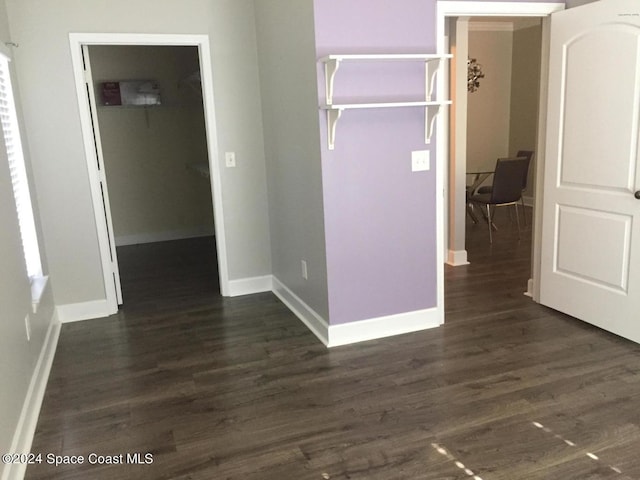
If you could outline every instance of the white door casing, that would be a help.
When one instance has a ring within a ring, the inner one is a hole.
[[[636,0],[602,0],[552,15],[551,31],[548,106],[542,230],[540,298],[541,303],[636,342],[640,342],[640,202],[633,194],[640,189],[639,157],[638,153],[640,102],[640,3]]]
[[[531,2],[438,0],[436,6],[436,49],[439,54],[449,53],[445,31],[445,23],[448,17],[542,17],[543,36],[539,114],[538,119],[538,136],[536,162],[539,176],[544,168],[544,156],[543,151],[546,116],[546,95],[547,53],[546,44],[549,25],[549,17],[555,12],[562,11],[565,7],[564,2]],[[437,250],[437,283],[438,287],[437,306],[440,323],[444,323],[444,269],[446,244],[445,239],[445,208],[444,203],[447,198],[447,187],[450,175],[464,175],[464,170],[456,172],[456,168],[448,168],[449,111],[445,109],[437,118],[436,169],[436,190],[444,194],[436,196]],[[534,300],[538,299],[539,255],[541,214],[537,204],[542,197],[542,182],[536,179],[536,204],[534,211],[533,281],[529,281]],[[449,95],[444,76],[437,76],[437,90],[445,92],[445,98]],[[455,206],[451,206],[449,215],[456,211]],[[464,196],[456,200],[464,205]]]
[[[213,90],[213,81],[209,40],[207,35],[112,33],[70,33],[69,37],[82,132],[98,240],[105,290],[105,298],[104,307],[100,309],[100,317],[117,313],[119,300],[119,278],[114,286],[114,263],[112,259],[110,245],[115,246],[109,232],[113,235],[110,213],[108,213],[108,197],[102,197],[100,185],[100,175],[96,153],[96,142],[89,98],[87,91],[83,58],[83,47],[90,45],[145,45],[168,46],[197,46],[199,54],[206,136],[213,204],[220,293],[224,296],[230,295],[226,241],[219,158]],[[118,260],[113,256],[116,269]]]

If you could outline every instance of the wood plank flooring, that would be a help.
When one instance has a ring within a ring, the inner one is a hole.
[[[219,297],[214,260],[203,254],[214,246],[206,239],[120,249],[120,258],[126,302],[119,314],[110,318],[64,325],[36,433],[32,451],[66,455],[152,453],[152,464],[50,466],[45,464],[29,466],[26,479],[323,480],[461,479],[504,480],[640,479],[640,346],[624,340],[536,304],[523,295],[529,274],[530,242],[525,236],[519,242],[504,214],[491,247],[484,226],[469,225],[469,266],[446,269],[446,324],[441,328],[328,350],[270,293],[234,298]]]

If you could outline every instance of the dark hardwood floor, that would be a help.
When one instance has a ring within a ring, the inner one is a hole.
[[[441,479],[507,480],[640,479],[640,346],[533,303],[523,294],[529,274],[530,233],[519,242],[504,214],[491,247],[484,226],[468,225],[470,266],[446,268],[446,324],[441,328],[327,350],[271,293],[229,299],[218,296],[214,261],[203,253],[213,247],[206,239],[126,248],[119,252],[126,302],[120,313],[110,318],[63,325],[32,451],[61,455],[118,455],[137,452],[152,454],[152,464],[50,466],[45,464],[29,466],[27,479],[344,480]]]

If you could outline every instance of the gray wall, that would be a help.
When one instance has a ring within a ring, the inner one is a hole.
[[[568,8],[572,8],[580,6],[585,4],[592,3],[598,0],[567,0],[566,3],[566,7]]]
[[[3,136],[0,133],[0,339],[0,376],[2,383],[0,390],[0,452],[6,453],[10,451],[11,444],[29,385],[53,315],[53,299],[49,286],[42,295],[37,314],[32,313],[30,284],[27,276],[20,236]],[[12,38],[9,31],[4,3],[0,3],[0,38],[7,41]],[[29,342],[26,337],[25,318],[29,314],[32,334]],[[24,149],[27,163],[29,150]],[[5,467],[0,464],[0,477]],[[14,75],[14,90],[18,90]],[[25,132],[22,128],[23,143],[25,139]],[[48,270],[45,263],[43,269]],[[13,61],[10,68],[15,66]]]
[[[468,117],[467,171],[492,170],[498,157],[513,155],[519,150],[536,150],[538,113],[542,30],[541,24],[521,28],[517,19],[514,31],[471,31],[469,45],[470,57],[476,57],[483,66],[485,78],[480,80],[480,89],[468,95],[469,106]],[[534,163],[532,163],[525,196],[532,197],[534,190]],[[526,25],[530,25],[531,20],[524,20]]]
[[[194,164],[207,165],[205,122],[201,93],[184,81],[189,75],[199,70],[197,47],[119,46],[92,46],[89,50],[98,107],[98,115],[116,244],[141,243],[208,234],[213,235],[213,216],[210,181],[187,166]],[[101,106],[101,82],[116,80],[156,80],[161,90],[161,106],[148,108],[142,107]]]
[[[260,76],[262,89],[263,115],[268,172],[269,214],[271,227],[273,274],[321,316],[328,321],[327,275],[321,164],[316,79],[316,59],[314,33],[313,2],[309,0],[256,0],[256,25],[259,49]],[[303,279],[301,273],[301,260],[306,260],[308,268],[308,280]]]
[[[538,25],[513,31],[513,63],[511,85],[510,123],[509,134],[509,153],[514,154],[519,150],[536,150],[540,77],[541,43],[542,27]],[[533,196],[535,190],[534,183],[534,157],[530,170],[525,196]]]
[[[169,0],[114,0],[107,2],[97,0],[44,2],[37,0],[6,0],[13,41],[20,44],[17,54],[18,77],[25,93],[23,100],[25,124],[30,134],[33,167],[50,269],[55,278],[54,295],[57,304],[69,304],[104,299],[105,295],[76,95],[68,37],[70,32],[118,32],[208,34],[210,38],[219,151],[221,158],[225,151],[236,151],[238,167],[222,171],[222,191],[227,239],[229,278],[236,279],[263,275],[271,272],[263,137],[253,7],[252,0],[187,0],[180,2]]]
[[[486,78],[481,78],[479,90],[468,94],[467,139],[467,171],[493,170],[497,158],[508,155],[509,143],[509,128],[512,52],[512,31],[469,31],[469,58],[475,58],[481,66]]]

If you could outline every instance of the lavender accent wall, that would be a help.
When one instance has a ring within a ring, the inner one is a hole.
[[[435,163],[435,140],[429,145],[424,144],[424,109],[414,107],[397,109],[345,111],[338,123],[334,151],[327,150],[326,112],[320,110],[321,146],[330,323],[334,325],[435,307],[437,298]],[[334,53],[435,53],[435,22],[436,0],[314,0],[316,47],[317,58]],[[417,100],[424,98],[423,66],[418,64],[343,64],[336,77],[334,103],[347,102]],[[432,168],[429,172],[411,173],[410,168],[411,150],[431,151]],[[318,64],[319,105],[324,102],[324,74],[322,65]]]
[[[345,110],[337,126],[335,150],[328,150],[325,111],[320,111],[322,162],[330,323],[338,324],[436,307],[436,272],[435,171],[411,173],[411,151],[430,149],[433,167],[436,151],[424,143],[424,109],[419,107],[392,109]],[[423,0],[315,0],[316,49],[318,58],[331,53],[428,53],[435,51],[435,2]],[[336,77],[334,103],[345,101],[380,101],[419,100],[424,98],[424,64],[383,62],[342,65]],[[321,63],[318,68],[319,104],[324,102],[324,72]]]

